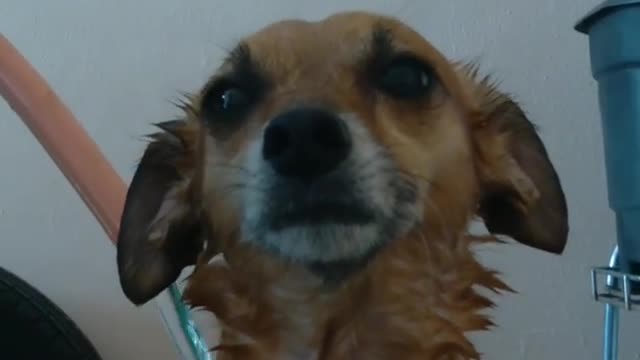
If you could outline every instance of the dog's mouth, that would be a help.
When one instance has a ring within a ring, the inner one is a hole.
[[[262,242],[267,244],[269,249],[292,260],[305,264],[309,270],[319,276],[327,283],[336,283],[362,268],[366,263],[386,241],[385,227],[391,226],[392,222],[385,223],[384,214],[351,187],[345,185],[331,189],[324,187],[322,192],[312,188],[296,189],[289,184],[287,193],[277,192],[273,193],[273,202],[263,219],[267,223]]]
[[[328,270],[356,263],[360,263],[392,240],[400,236],[414,225],[419,216],[417,188],[411,184],[395,177],[387,177],[381,174],[366,180],[345,170],[311,185],[280,179],[272,179],[274,185],[261,191],[261,195],[253,198],[254,207],[248,206],[243,227],[245,239],[268,250],[282,258]]]
[[[316,201],[306,201],[300,198],[285,202],[286,206],[276,206],[272,209],[268,227],[270,231],[278,232],[294,227],[323,227],[335,225],[344,226],[361,226],[375,222],[376,218],[374,210],[362,201],[352,196],[345,199],[337,199],[327,193],[323,198]]]

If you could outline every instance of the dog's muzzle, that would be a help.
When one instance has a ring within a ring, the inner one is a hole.
[[[334,113],[326,109],[314,107],[298,107],[284,112],[271,119],[256,142],[251,146],[246,165],[251,177],[242,197],[241,209],[243,216],[243,239],[293,261],[314,264],[352,263],[367,257],[381,246],[405,232],[414,224],[420,213],[418,189],[413,182],[395,168],[395,164],[385,148],[381,147],[361,121],[355,115]]]
[[[374,216],[356,195],[355,185],[348,169],[339,169],[352,152],[352,135],[343,120],[333,113],[318,108],[299,108],[284,113],[273,119],[264,131],[262,153],[263,159],[275,171],[279,186],[274,188],[271,195],[272,201],[269,230],[276,231],[292,226],[317,226],[333,224],[348,225],[356,225],[374,221]]]

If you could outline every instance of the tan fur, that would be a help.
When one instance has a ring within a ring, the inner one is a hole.
[[[252,114],[243,128],[221,141],[188,133],[190,150],[185,157],[194,159],[182,165],[197,175],[190,175],[209,226],[207,249],[201,256],[184,295],[190,305],[210,310],[222,323],[223,335],[216,349],[219,360],[265,359],[370,360],[393,359],[479,359],[480,355],[466,336],[468,332],[489,329],[492,323],[483,311],[494,304],[478,290],[511,291],[495,273],[479,263],[473,255],[473,245],[498,242],[492,235],[481,237],[467,234],[467,226],[478,214],[479,204],[492,189],[509,188],[517,194],[515,205],[525,213],[541,198],[540,185],[522,166],[516,150],[519,133],[510,131],[512,113],[503,109],[510,100],[485,79],[479,79],[475,66],[450,62],[418,34],[397,20],[367,13],[341,13],[319,22],[283,21],[270,26],[245,39],[253,55],[276,86]],[[424,214],[420,226],[385,247],[360,271],[336,288],[325,286],[303,266],[285,262],[239,241],[238,215],[232,210],[224,167],[217,167],[220,162],[229,167],[241,164],[248,145],[268,120],[289,107],[307,102],[320,103],[341,113],[355,114],[378,142],[388,150],[397,166],[418,184],[424,195]],[[379,23],[392,32],[395,45],[401,50],[410,50],[432,66],[439,79],[439,86],[427,102],[409,107],[363,90],[358,74],[361,55],[373,28]],[[200,120],[199,99],[196,95],[185,108],[190,129],[196,131]],[[221,252],[227,263],[208,263],[209,258]],[[216,76],[228,70],[223,65]]]

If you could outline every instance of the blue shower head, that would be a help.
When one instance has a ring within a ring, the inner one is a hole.
[[[598,85],[598,95],[604,144],[609,204],[616,216],[617,244],[620,250],[620,265],[625,271],[640,275],[640,0],[609,0],[596,7],[575,25],[575,30],[588,35],[592,73]]]

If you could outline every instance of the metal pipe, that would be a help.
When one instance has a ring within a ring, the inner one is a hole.
[[[609,304],[605,305],[604,329],[603,360],[618,360],[618,342],[619,320],[619,310],[616,306]]]
[[[605,304],[604,324],[603,345],[603,360],[618,360],[618,346],[619,324],[619,309],[615,306],[611,304]],[[616,246],[612,252],[609,262],[609,268],[617,268],[619,263],[618,245]],[[610,275],[608,275],[606,281],[606,287],[613,288],[619,287],[614,278]]]

